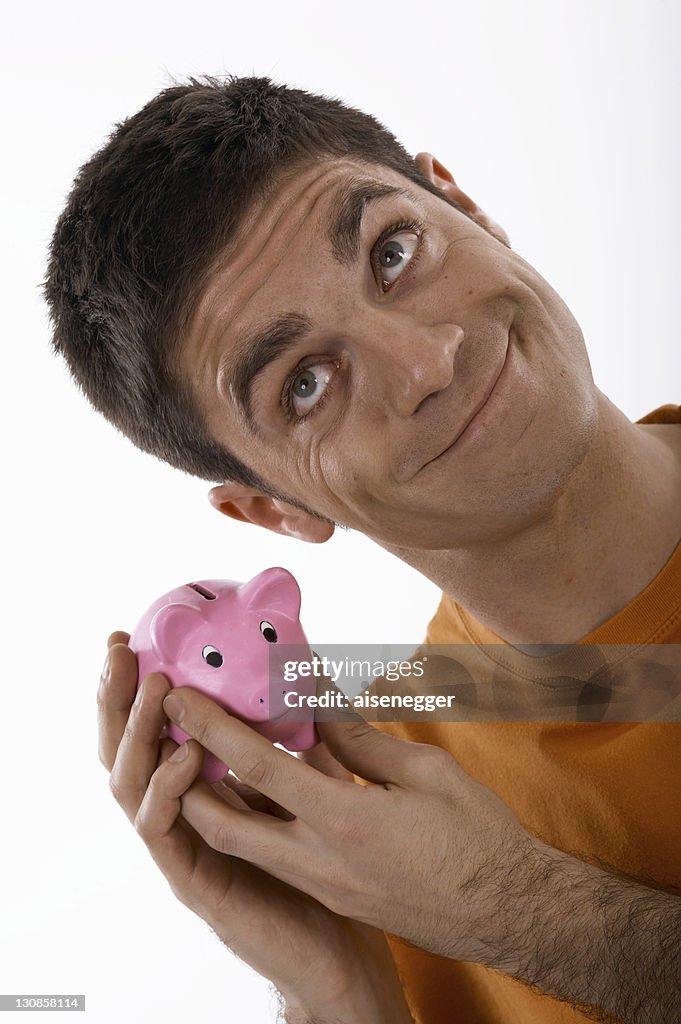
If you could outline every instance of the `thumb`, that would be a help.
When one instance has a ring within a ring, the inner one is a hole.
[[[405,767],[409,762],[407,747],[411,745],[403,740],[380,731],[354,712],[343,712],[343,720],[317,721],[317,728],[325,746],[337,761],[354,774],[370,782],[380,784],[391,782],[407,786]]]

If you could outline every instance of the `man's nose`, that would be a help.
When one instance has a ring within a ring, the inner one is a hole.
[[[442,324],[416,328],[408,324],[385,327],[375,324],[361,347],[366,375],[365,384],[368,394],[373,393],[375,400],[377,388],[395,414],[406,418],[414,414],[430,396],[446,388],[452,382],[456,354],[464,338],[463,328],[455,324]]]

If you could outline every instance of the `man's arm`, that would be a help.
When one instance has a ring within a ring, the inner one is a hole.
[[[317,900],[337,915],[370,925],[436,955],[483,964],[514,976],[571,1005],[593,1007],[630,1024],[666,1024],[681,1019],[678,939],[681,934],[681,899],[675,894],[616,875],[549,846],[528,832],[497,794],[467,774],[450,754],[433,745],[403,740],[377,730],[353,713],[341,721],[316,723],[325,746],[341,766],[374,785],[360,786],[329,776],[280,750],[192,688],[176,688],[165,700],[163,709],[205,748],[230,765],[240,780],[289,810],[294,819],[283,823],[235,811],[210,794],[181,808],[191,825],[212,848],[252,863]]]
[[[158,740],[165,721],[161,703],[171,687],[164,675],[153,673],[144,679],[135,698],[138,676],[137,658],[128,646],[129,634],[117,631],[109,638],[109,652],[98,690],[100,760],[111,773],[110,785],[114,795],[147,846],[175,896],[206,923],[227,948],[274,984],[285,1000],[288,1024],[413,1024],[394,962],[383,932],[335,914],[293,887],[287,886],[243,860],[219,856],[190,829],[180,813],[182,805],[208,797],[235,810],[284,826],[282,806],[228,777],[218,788],[197,779],[204,755],[194,740],[183,745],[185,758],[174,761],[169,755],[181,749],[170,739]]]
[[[606,872],[553,848],[538,843],[538,859],[521,883],[519,875],[500,895],[497,906],[509,937],[506,945],[499,949],[498,930],[493,953],[480,953],[479,962],[509,974],[566,1003],[600,1024],[670,1024],[681,1020],[681,898]],[[339,1008],[330,1018],[290,1006],[282,1019],[287,1024],[332,1024],[373,1019],[362,1015],[368,1003],[350,1000],[349,1008]],[[401,999],[389,1021],[413,1020]],[[386,1009],[382,996],[379,1005]]]
[[[616,1018],[632,1024],[666,1024],[681,1020],[681,896],[619,876],[538,842],[535,858],[528,862],[526,875],[510,882],[505,898],[499,902],[507,938],[492,954],[481,957],[482,962],[534,985],[600,1021]]]

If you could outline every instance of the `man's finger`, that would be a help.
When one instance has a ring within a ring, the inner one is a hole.
[[[111,774],[110,785],[116,799],[130,820],[134,821],[152,776],[157,767],[159,758],[159,737],[165,721],[163,700],[170,687],[168,680],[161,673],[151,673],[142,682],[134,702],[117,751]]]
[[[138,675],[137,659],[135,653],[123,642],[116,641],[109,648],[97,693],[99,758],[103,765],[110,771],[116,758],[116,754],[128,720],[130,709],[135,697]],[[111,638],[128,634],[114,633]]]
[[[230,873],[228,866],[219,864],[216,853],[208,848],[202,839],[181,814],[181,797],[189,787],[207,785],[196,779],[203,763],[203,752],[197,742],[190,740],[182,745],[188,755],[180,761],[171,760],[171,756],[180,748],[171,740],[163,739],[158,766],[151,779],[133,822],[154,860],[168,881],[175,896],[196,912],[204,916],[202,900],[208,892],[212,900],[219,902],[220,894],[214,880],[219,877],[223,889],[229,886]]]
[[[300,862],[300,849],[292,830],[296,829],[297,821],[284,821],[271,815],[249,810],[239,810],[227,804],[207,785],[193,786],[181,798],[182,815],[212,849],[222,854],[238,857],[275,873],[293,871]]]
[[[114,631],[109,637],[107,641],[107,647],[109,648],[118,643],[125,644],[127,645],[130,639],[130,634],[124,631]]]
[[[344,779],[348,781],[353,781],[353,774],[341,764],[331,753],[324,743],[320,742],[313,747],[305,751],[299,752],[298,757],[305,763],[328,776],[335,778]]]
[[[305,764],[297,758],[278,748],[248,725],[228,714],[214,701],[197,691],[187,687],[173,689],[164,702],[164,711],[185,731],[228,765],[241,781],[269,797],[283,807],[304,820],[316,818],[320,810],[335,807],[345,794],[347,783],[326,776]],[[177,707],[184,709],[181,720],[177,717]]]
[[[158,766],[151,778],[133,821],[135,828],[142,837],[150,850],[170,834],[180,813],[180,798],[199,774],[202,764],[203,753],[200,746],[196,741],[190,740],[179,746],[165,739]],[[177,760],[178,752],[184,755],[181,760]]]
[[[284,820],[291,820],[295,816],[285,808],[258,791],[238,780],[235,776],[229,774],[212,786],[213,790],[220,796],[228,795],[232,806],[241,805],[242,809],[248,809],[271,814]]]

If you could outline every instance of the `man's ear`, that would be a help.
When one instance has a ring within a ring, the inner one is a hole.
[[[209,492],[208,497],[211,504],[219,511],[232,518],[257,525],[269,530],[313,543],[321,543],[326,541],[334,534],[334,524],[316,517],[280,499],[271,497],[252,487],[228,481],[214,487]]]
[[[435,157],[431,154],[426,152],[416,154],[415,161],[421,174],[468,213],[472,219],[503,244],[510,248],[510,241],[505,231],[484,212],[479,208],[475,202],[458,187],[450,171]]]

